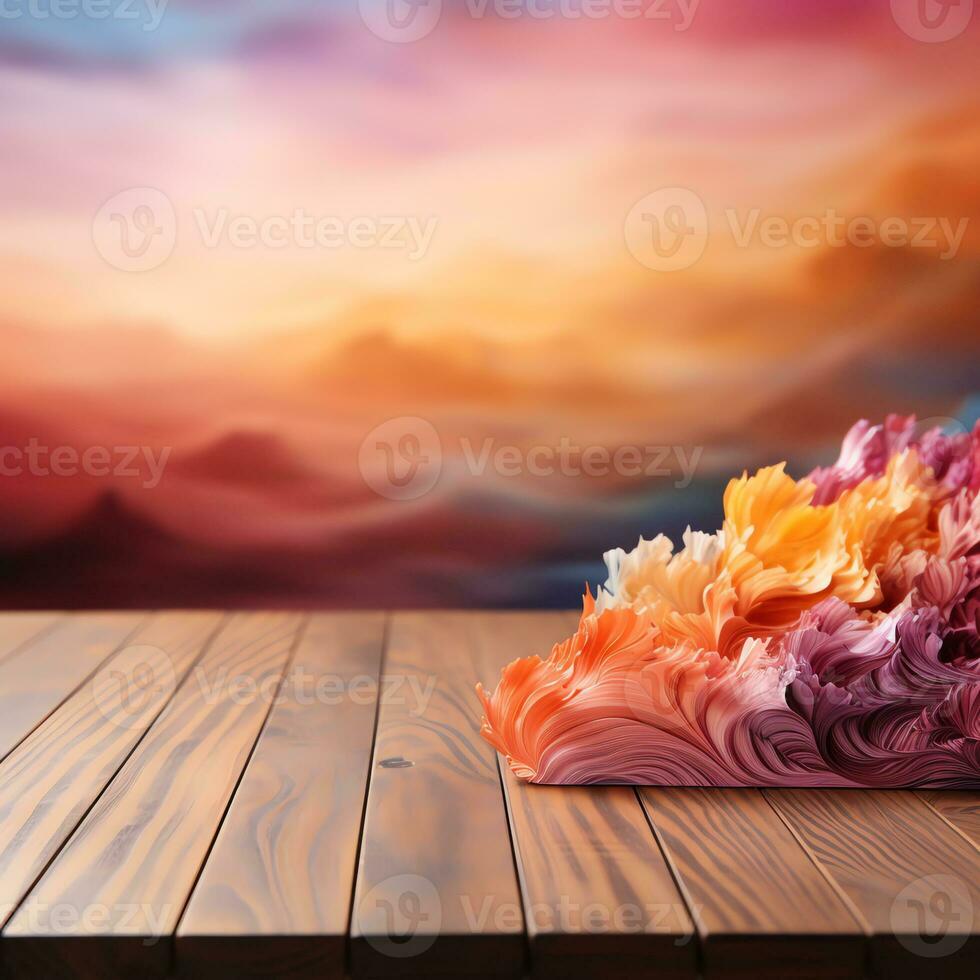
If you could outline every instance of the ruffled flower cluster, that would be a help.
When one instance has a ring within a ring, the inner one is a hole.
[[[883,426],[859,421],[846,436],[838,462],[796,481],[779,464],[731,481],[724,495],[724,527],[714,535],[687,530],[680,551],[663,535],[605,555],[610,577],[595,599],[587,593],[578,631],[543,660],[534,656],[508,664],[494,693],[477,689],[484,707],[483,736],[502,753],[517,776],[540,784],[618,783],[711,786],[980,787],[980,423],[971,434],[946,435],[937,429],[918,436],[914,417],[890,416]]]

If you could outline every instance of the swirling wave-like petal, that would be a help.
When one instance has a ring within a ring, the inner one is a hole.
[[[687,530],[680,552],[663,535],[605,554],[610,577],[595,601],[587,594],[578,630],[543,659],[531,657],[509,663],[493,693],[478,688],[484,711],[482,732],[520,778],[542,783],[607,783],[724,786],[980,787],[980,457],[978,433],[949,437],[935,431],[916,440],[913,419],[891,415],[882,427],[860,422],[848,434],[838,463],[797,483],[779,465],[731,481],[724,497],[725,526],[714,535]]]

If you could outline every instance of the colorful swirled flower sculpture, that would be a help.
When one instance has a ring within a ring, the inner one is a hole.
[[[483,734],[522,779],[551,784],[608,783],[714,786],[980,787],[980,429],[949,437],[937,429],[917,437],[914,418],[890,416],[883,426],[860,421],[847,434],[838,463],[795,482],[780,464],[731,481],[724,495],[724,526],[715,535],[687,530],[680,552],[663,535],[605,555],[610,577],[595,599],[587,593],[578,631],[543,659],[532,657],[509,663],[493,693],[478,689],[484,707]]]

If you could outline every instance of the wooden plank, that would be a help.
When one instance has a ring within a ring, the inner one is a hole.
[[[149,727],[180,684],[222,620],[218,613],[161,614],[147,621],[130,640],[0,764],[0,924],[1,928]]]
[[[698,974],[693,924],[632,789],[621,787],[563,787],[527,786],[507,771],[504,775],[519,863],[533,977],[616,978],[644,977],[693,978]]]
[[[353,976],[521,976],[525,949],[523,918],[495,752],[480,736],[475,684],[473,616],[463,613],[400,613],[391,619],[384,673],[400,685],[381,705],[355,892],[351,928],[351,969]]]
[[[22,646],[55,626],[62,617],[60,613],[8,612],[0,613],[0,663],[17,653]]]
[[[875,974],[890,978],[931,977],[939,974],[952,979],[976,976],[977,935],[969,935],[980,927],[980,856],[974,846],[946,823],[911,791],[782,790],[765,792],[770,801],[871,928],[871,964]]]
[[[14,977],[110,978],[137,975],[164,976],[170,969],[173,933],[245,765],[273,701],[303,620],[298,614],[237,614],[225,625],[205,655],[7,925],[3,944],[7,971]]]
[[[703,976],[707,978],[861,977],[865,946],[865,929],[758,790],[681,788],[643,788],[637,791],[660,840],[696,923],[702,948]]]
[[[53,711],[131,635],[145,615],[140,613],[97,613],[70,617],[52,631],[41,633],[0,664],[0,761],[4,758]]]
[[[500,757],[520,880],[530,951],[530,976],[546,978],[695,978],[697,971],[694,926],[634,791],[627,787],[531,786],[515,778]],[[526,613],[479,616],[482,676],[486,687],[494,687],[501,668],[510,660],[535,654],[545,657],[554,644],[577,629],[578,613]]]
[[[980,847],[980,791],[958,791],[936,790],[919,792],[919,796],[925,800],[929,805],[977,846]]]
[[[381,613],[338,613],[313,616],[286,676],[278,703],[274,707],[177,931],[176,955],[180,976],[219,977],[339,978],[343,976],[356,855],[372,753],[385,618]]]

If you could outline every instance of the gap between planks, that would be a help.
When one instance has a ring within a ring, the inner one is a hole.
[[[258,691],[281,676],[304,618],[292,614],[236,614],[227,622],[200,662],[215,702],[210,704],[202,683],[181,687],[108,785],[7,926],[3,943],[6,969],[16,976],[112,977],[137,972],[164,977],[171,967],[171,936],[229,798],[270,709],[258,696],[236,704],[224,682],[224,675],[252,678]],[[52,921],[53,909],[67,908],[105,911],[96,922],[83,915],[69,923]]]
[[[736,823],[757,818],[768,827],[775,827],[776,853],[791,839],[797,848],[787,850],[796,873],[823,882],[813,887],[826,890],[847,913],[863,945],[865,932],[873,931],[876,943],[874,963],[894,977],[916,977],[937,961],[911,960],[881,928],[881,882],[877,892],[860,893],[864,884],[848,866],[830,868],[828,854],[819,852],[820,838],[815,836],[812,800],[827,800],[834,791],[817,791],[779,799],[783,791],[672,790],[643,788],[623,790],[635,801],[653,845],[681,898],[682,907],[697,919],[705,978],[777,975],[786,963],[810,967],[814,976],[853,976],[854,972],[854,934],[826,932],[822,950],[804,964],[799,960],[822,930],[811,928],[802,937],[782,934],[762,917],[753,923],[751,913],[746,920],[749,928],[731,933],[726,922],[725,895],[713,894],[690,849],[696,845],[695,835],[677,814],[694,813],[694,821],[721,833],[717,855],[727,857],[726,847],[745,846],[719,818],[725,814]],[[535,652],[545,657],[551,644],[573,628],[569,620],[550,636],[554,614],[515,613],[511,614],[401,614],[387,621],[377,668],[379,679],[389,670],[388,655],[394,620],[407,621],[426,638],[426,620],[456,623],[448,632],[448,643],[471,664],[462,683],[455,683],[460,661],[449,659],[442,678],[449,684],[448,696],[440,707],[442,723],[464,710],[478,718],[478,706],[470,682],[479,676],[495,684],[501,647],[508,649],[506,659]],[[515,817],[516,801],[534,796],[543,802],[550,788],[513,786],[501,760],[490,750],[497,806],[501,808],[521,922],[521,943],[527,933],[531,976],[612,976],[616,963],[610,961],[610,949],[602,947],[602,935],[597,950],[602,959],[590,964],[582,932],[537,930],[534,915],[527,915],[535,894],[534,876],[527,868],[527,830],[521,830]],[[900,794],[879,796],[855,789],[852,802],[881,800],[868,812],[879,827],[878,849],[887,837],[885,831],[899,819],[910,820],[927,836],[939,834],[947,868],[957,862],[968,869],[976,869],[977,840],[969,834],[977,809],[976,797],[966,794]],[[365,850],[371,823],[371,794],[377,779],[386,779],[377,766],[382,735],[382,707],[379,700],[374,703],[370,729],[369,766],[355,821],[354,869],[345,901],[350,942],[349,970],[360,975],[375,975],[355,953],[365,936],[356,929],[355,910],[360,870],[368,859]],[[215,826],[206,851],[185,894],[179,917],[163,945],[170,953],[170,937],[182,928],[221,837],[225,833],[239,796],[269,728],[275,704],[269,705]],[[398,737],[413,745],[412,737],[438,735],[435,763],[460,762],[456,749],[472,762],[483,755],[479,740],[471,744],[466,735],[457,736],[438,725],[427,728],[421,723],[401,729],[405,720],[395,716]],[[119,652],[116,647],[18,743],[11,756],[16,757],[31,739],[51,724],[56,715],[77,697],[90,678]],[[606,800],[621,788],[603,787],[588,789],[569,787],[557,790],[562,795],[559,807],[566,807],[578,792]],[[108,780],[113,783],[151,734],[151,722]],[[969,942],[963,956],[940,962],[958,976],[961,966],[968,971],[974,943]],[[278,691],[301,643],[299,626],[276,686]],[[513,930],[506,929],[491,938],[494,950],[502,939],[506,950]],[[855,838],[845,833],[838,848],[841,853],[858,846]],[[0,657],[0,678],[11,661],[20,657],[23,646],[8,657]],[[26,641],[28,648],[51,634],[55,623]],[[99,793],[76,823],[81,827],[101,800]],[[930,866],[922,856],[913,867],[926,872]],[[779,949],[789,940],[790,960],[786,961]],[[152,721],[157,720],[178,695],[176,691]],[[761,816],[757,801],[762,801],[772,817]],[[444,806],[451,815],[459,814],[451,799]],[[799,863],[801,855],[812,870],[808,874]],[[748,860],[759,861],[761,854],[750,850]],[[879,920],[875,931],[868,924],[875,914]],[[520,969],[518,960],[510,959],[514,971]],[[536,802],[533,811],[550,809]],[[143,625],[143,629],[157,621],[155,616]],[[836,912],[827,914],[840,925]],[[657,973],[663,972],[665,963],[659,962]],[[447,641],[447,631],[443,627],[442,640]],[[69,617],[69,623],[83,617]]]
[[[362,821],[381,684],[385,615],[366,613],[326,613],[312,616],[282,683],[281,694],[268,717],[176,929],[176,961],[182,977],[228,977],[332,978],[344,975],[355,862]],[[307,680],[315,680],[314,693],[303,690]],[[330,680],[331,695],[321,683]]]

